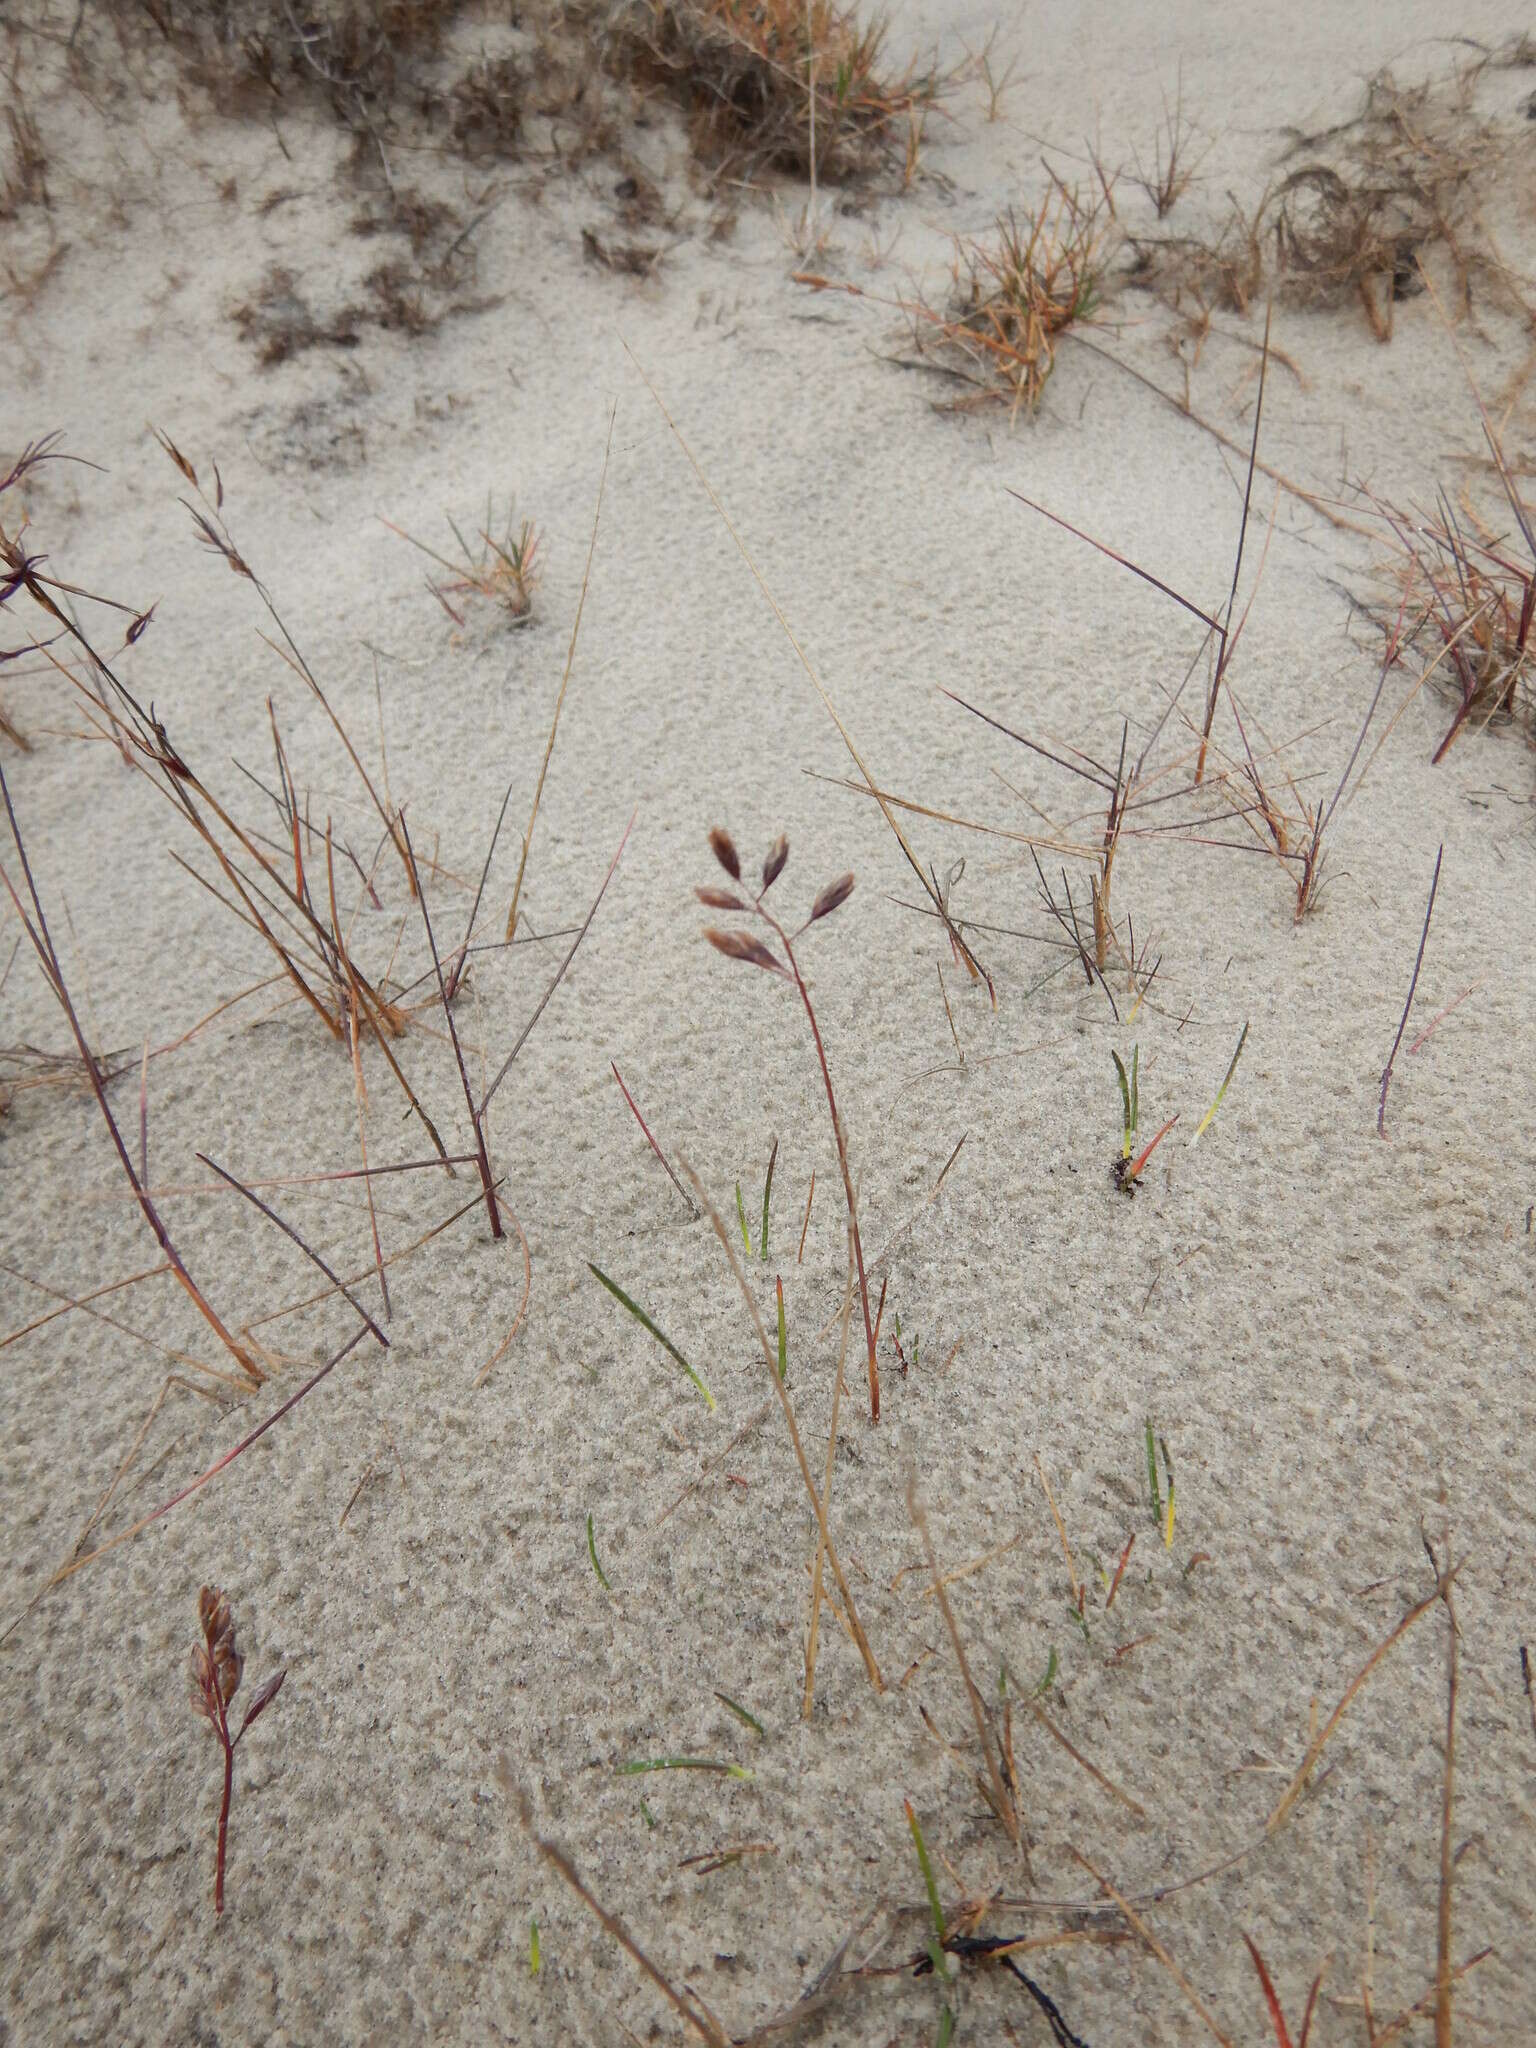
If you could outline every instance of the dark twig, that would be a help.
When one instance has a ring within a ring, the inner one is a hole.
[[[1381,1076],[1378,1116],[1378,1133],[1385,1140],[1387,1135],[1384,1126],[1386,1102],[1394,1065],[1411,1009],[1424,956],[1443,858],[1443,842],[1438,851],[1424,923],[1410,986],[1392,1049]]]

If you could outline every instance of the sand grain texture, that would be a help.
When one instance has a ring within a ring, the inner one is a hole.
[[[906,904],[917,886],[625,346],[673,413],[874,771],[940,810],[1031,830],[1038,822],[998,775],[1060,818],[1083,793],[940,695],[942,686],[1030,734],[1112,755],[1147,731],[1195,649],[1189,619],[1006,495],[1057,508],[1208,607],[1230,579],[1242,464],[1102,359],[1066,345],[1035,421],[940,415],[897,321],[791,284],[798,259],[764,203],[745,203],[733,237],[710,236],[681,127],[666,117],[643,134],[646,165],[674,208],[654,274],[605,269],[580,229],[611,233],[614,171],[506,169],[462,295],[483,307],[263,366],[232,318],[275,270],[323,327],[378,252],[346,232],[360,202],[344,137],[318,115],[235,121],[176,97],[164,58],[92,108],[41,41],[27,54],[37,119],[52,141],[51,207],[0,224],[0,254],[49,277],[5,314],[5,447],[58,427],[101,470],[34,473],[28,541],[54,573],[139,606],[158,603],[123,673],[244,818],[266,803],[229,763],[270,776],[272,695],[299,790],[369,864],[379,821],[317,704],[260,640],[256,593],[199,547],[150,424],[219,465],[232,530],[374,772],[380,675],[391,791],[406,806],[441,949],[459,937],[509,778],[481,938],[499,937],[575,612],[612,407],[606,499],[569,694],[523,885],[537,935],[584,916],[633,810],[637,822],[592,931],[493,1105],[488,1140],[531,1251],[531,1311],[485,1385],[523,1294],[515,1237],[493,1245],[481,1208],[391,1272],[390,1352],[367,1344],[197,1500],[52,1591],[0,1648],[0,2038],[19,2044],[681,2038],[676,2018],[578,1904],[520,1829],[497,1768],[672,1980],[741,2036],[787,2007],[872,1908],[923,1908],[903,1797],[922,1820],[944,1898],[1094,1898],[1078,1849],[1134,1900],[1253,1847],[1225,1873],[1149,1913],[1235,2042],[1270,2038],[1243,1931],[1253,1935],[1294,2025],[1327,1960],[1313,2042],[1367,2038],[1358,1998],[1374,1889],[1374,2011],[1388,2020],[1433,1987],[1444,1721],[1445,1613],[1422,1620],[1371,1678],[1323,1757],[1327,1779],[1270,1840],[1260,1839],[1309,1737],[1373,1647],[1433,1587],[1420,1527],[1465,1562],[1460,1647],[1454,1957],[1494,1949],[1456,1990],[1456,2039],[1514,2043],[1528,2026],[1536,1947],[1535,1731],[1518,1646],[1532,1640],[1533,754],[1517,730],[1469,734],[1433,769],[1449,712],[1427,689],[1405,713],[1333,832],[1320,909],[1294,927],[1275,863],[1169,839],[1127,840],[1114,879],[1116,911],[1163,955],[1131,1030],[1041,946],[977,933],[997,1009]],[[1037,187],[1041,151],[1081,176],[1085,136],[1109,162],[1145,151],[1182,60],[1184,101],[1215,140],[1186,218],[1220,224],[1229,186],[1254,199],[1287,128],[1346,117],[1362,80],[1444,70],[1435,6],[1031,10],[1017,26],[1018,81],[989,126],[974,85],[933,123],[925,173],[904,196],[822,197],[834,247],[811,265],[873,291],[941,290],[954,235]],[[92,1043],[127,1050],[111,1100],[137,1131],[137,1059],[271,969],[254,938],[170,861],[195,851],[55,678],[0,674],[0,699],[33,741],[0,742],[27,849]],[[671,1157],[687,1159],[730,1220],[737,1180],[753,1227],[777,1136],[770,1261],[748,1268],[769,1328],[781,1273],[791,1382],[813,1471],[824,1451],[845,1265],[844,1214],[820,1079],[794,991],[701,943],[693,887],[718,881],[705,831],[734,833],[750,873],[781,830],[791,856],[773,899],[785,917],[845,868],[853,899],[801,945],[846,1124],[871,1259],[916,1211],[961,1137],[944,1190],[897,1241],[871,1429],[856,1302],[833,1531],[889,1691],[824,1611],[815,1712],[799,1720],[814,1520],[776,1408],[660,1527],[660,1514],[768,1394],[756,1341],[707,1222],[690,1222],[613,1084],[611,1059]],[[151,1063],[150,1177],[179,1248],[236,1326],[310,1294],[319,1277],[196,1151],[243,1177],[321,1173],[357,1163],[357,1111],[346,1053],[279,990]],[[1385,496],[1425,498],[1481,451],[1457,350],[1424,296],[1398,305],[1388,347],[1350,310],[1276,311],[1264,459],[1330,500],[1362,477]],[[4,1353],[3,1619],[13,1619],[66,1558],[169,1368],[149,1346],[77,1313]],[[1376,685],[1367,549],[1282,494],[1259,593],[1232,674],[1244,708],[1331,792]],[[88,1094],[55,1088],[15,1096],[0,1123],[0,1332],[153,1261]],[[964,1766],[974,1737],[905,1504],[913,1468],[950,1568],[1020,1541],[949,1590],[989,1705],[1003,1662],[1025,1690],[1057,1659],[1052,1722],[1146,1811],[1137,1818],[1020,1709],[1013,1725],[1033,1887]],[[352,1334],[336,1304],[258,1329],[281,1365],[245,1400],[170,1400],[104,1530],[184,1485]],[[229,1590],[252,1681],[286,1665],[283,1694],[239,1753],[225,1908],[211,1902],[218,1757],[185,1701],[198,1590]],[[1137,1944],[1079,1945],[1025,1959],[1084,2041],[1191,2043],[1208,2036],[1176,1985]],[[547,560],[528,627],[470,598],[455,628],[382,518],[439,545],[493,493],[538,523]],[[455,1013],[478,1091],[536,1004],[566,941],[479,958]],[[964,854],[956,914],[1037,928],[1021,846],[912,820],[940,877]],[[931,1981],[857,1983],[803,2037],[851,2045],[933,2037]],[[1262,317],[1223,316],[1191,377],[1200,414],[1243,446]],[[1529,465],[1522,319],[1495,298],[1458,332]],[[372,1241],[359,1182],[267,1193],[340,1271],[363,1271]],[[398,862],[358,916],[359,957],[397,981],[431,969]],[[1180,1117],[1134,1202],[1116,1193],[1112,1048],[1139,1043],[1143,1136]],[[440,1011],[424,1008],[399,1043],[450,1150],[472,1137]],[[386,1255],[474,1192],[473,1175],[411,1174],[376,1185]],[[1171,391],[1170,314],[1148,295],[1115,300],[1093,337]],[[214,1363],[211,1337],[165,1279],[99,1304],[154,1341]],[[1011,1978],[970,1966],[957,2039],[1047,2038]],[[0,1043],[63,1049],[66,1030],[25,949],[0,989]],[[973,6],[898,9],[899,49],[980,47],[992,16]],[[382,1062],[365,1053],[370,1157],[421,1158]],[[594,1261],[645,1304],[718,1401],[715,1413],[591,1276]],[[1445,862],[1413,1018],[1375,1131],[1437,847]],[[1512,269],[1536,269],[1529,159],[1498,196]],[[1178,1483],[1170,1548],[1150,1524],[1143,1430],[1166,1437]],[[411,168],[469,217],[483,184],[449,157]],[[615,1775],[629,1760],[691,1754],[754,1773]],[[1034,1461],[1048,1473],[1087,1593],[1085,1633]],[[1483,4],[1458,26],[1490,44],[1526,25],[1515,6]],[[1218,1118],[1190,1150],[1246,1019],[1250,1037]],[[1069,1925],[1061,1913],[998,1909],[990,1933]],[[920,1951],[920,1913],[890,1935],[883,1963]],[[1249,549],[1256,567],[1274,488],[1260,480]],[[685,1859],[770,1843],[704,1876]]]

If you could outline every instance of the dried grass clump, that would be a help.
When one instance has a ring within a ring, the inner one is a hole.
[[[885,23],[861,24],[854,8],[821,0],[641,0],[621,30],[621,42],[641,73],[665,87],[689,115],[696,151],[717,170],[748,176],[772,169],[839,183],[866,177],[910,155],[914,126],[939,97],[946,80],[914,64],[898,75],[885,69]]]
[[[1293,305],[1336,307],[1357,302],[1379,342],[1391,339],[1395,303],[1421,290],[1421,266],[1447,260],[1458,300],[1467,306],[1474,272],[1497,277],[1503,269],[1479,214],[1494,169],[1507,170],[1511,153],[1531,147],[1528,133],[1478,111],[1472,87],[1489,65],[1508,66],[1500,55],[1413,88],[1404,88],[1385,70],[1368,81],[1360,113],[1337,129],[1294,137],[1280,160],[1290,168],[1269,186],[1250,217],[1234,199],[1229,223],[1215,241],[1186,237],[1141,241],[1135,280],[1177,296],[1189,291],[1202,305],[1244,312],[1265,289]]]
[[[1390,598],[1378,611],[1396,661],[1417,660],[1416,691],[1431,680],[1454,701],[1451,720],[1431,759],[1438,764],[1467,726],[1480,730],[1493,723],[1518,720],[1536,742],[1536,532],[1491,429],[1488,435],[1505,491],[1514,531],[1499,528],[1479,513],[1465,492],[1456,504],[1442,490],[1433,514],[1404,513],[1391,506],[1377,506],[1395,554]],[[1393,620],[1403,621],[1393,641]]]
[[[954,267],[954,286],[948,309],[942,315],[924,307],[914,322],[914,345],[974,389],[954,403],[956,410],[1004,402],[1012,415],[1036,410],[1055,365],[1058,340],[1074,325],[1091,319],[1103,295],[1113,221],[1104,197],[1085,198],[1056,179],[1033,215],[1000,217],[993,238],[961,243]]]

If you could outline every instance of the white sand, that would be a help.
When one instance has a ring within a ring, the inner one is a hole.
[[[54,209],[0,229],[20,271],[68,250],[32,300],[8,312],[3,436],[10,447],[54,427],[103,468],[48,468],[27,488],[52,572],[137,606],[159,601],[124,675],[242,818],[264,801],[228,763],[270,774],[269,692],[301,787],[368,858],[378,837],[352,769],[302,685],[259,640],[250,587],[197,547],[149,423],[218,461],[227,518],[373,768],[378,648],[393,795],[440,854],[433,918],[449,944],[513,782],[481,936],[503,922],[577,597],[611,406],[618,423],[572,688],[531,854],[524,906],[538,931],[584,913],[632,810],[623,865],[565,985],[504,1086],[490,1144],[533,1260],[531,1313],[488,1384],[471,1384],[515,1315],[522,1260],[475,1213],[394,1272],[388,1356],[365,1345],[196,1501],[51,1592],[0,1652],[5,1910],[0,2041],[620,2040],[679,2038],[679,2023],[520,1833],[496,1766],[530,1788],[541,1828],[675,1980],[741,2034],[788,2005],[871,1908],[922,1904],[902,1799],[921,1815],[946,1896],[1093,1898],[1073,1850],[1135,1896],[1252,1852],[1151,1915],[1234,2041],[1268,2041],[1243,1931],[1263,1948],[1293,2024],[1327,1964],[1313,2041],[1353,2043],[1369,1941],[1378,2022],[1434,1983],[1447,1627],[1428,1614],[1359,1695],[1324,1757],[1324,1785],[1270,1841],[1263,1826],[1322,1712],[1432,1582],[1420,1528],[1465,1560],[1452,1953],[1492,1955],[1457,1990],[1457,2039],[1512,2043],[1530,2026],[1536,1735],[1517,1647],[1532,1638],[1532,755],[1511,732],[1469,737],[1428,766],[1450,713],[1427,690],[1405,713],[1333,835],[1331,889],[1298,929],[1273,861],[1186,844],[1128,841],[1114,906],[1162,958],[1153,1004],[1118,1032],[1102,996],[1067,974],[1030,994],[1054,954],[1002,937],[977,938],[999,1000],[962,985],[875,807],[812,776],[843,777],[849,758],[623,348],[673,410],[868,758],[887,786],[1023,832],[1082,796],[1049,766],[967,719],[945,685],[1028,733],[1104,753],[1146,730],[1193,651],[1192,624],[1004,488],[1041,498],[1210,607],[1223,602],[1241,500],[1241,464],[1101,360],[1067,348],[1034,424],[938,416],[930,380],[880,357],[898,344],[879,309],[797,290],[782,230],[749,202],[733,238],[709,241],[669,123],[641,138],[681,213],[664,264],[645,284],[584,260],[579,229],[612,230],[610,167],[547,182],[516,169],[478,231],[475,289],[495,309],[258,368],[230,310],[285,264],[324,312],[379,249],[349,236],[342,137],[300,118],[244,126],[176,102],[46,90],[50,52],[29,55]],[[1077,170],[1146,151],[1182,61],[1185,103],[1216,139],[1176,227],[1262,191],[1282,128],[1322,127],[1355,107],[1362,78],[1445,69],[1436,5],[1034,8],[1004,27],[1021,62],[1002,120],[974,87],[907,196],[837,215],[819,264],[876,291],[941,290],[949,238],[1040,189],[1041,144]],[[854,1371],[832,1503],[835,1529],[889,1690],[877,1699],[835,1621],[825,1626],[814,1720],[799,1720],[813,1522],[780,1418],[770,1414],[663,1527],[660,1512],[753,1414],[768,1389],[749,1323],[708,1225],[688,1222],[614,1087],[615,1058],[664,1144],[687,1157],[728,1213],[739,1177],[751,1213],[778,1135],[771,1265],[784,1273],[792,1392],[815,1467],[824,1456],[843,1220],[820,1081],[794,993],[710,953],[698,938],[707,827],[724,824],[751,861],[779,830],[793,853],[778,889],[790,910],[850,866],[852,904],[804,943],[875,1254],[914,1211],[963,1132],[953,1173],[891,1257],[885,1325],[916,1339],[905,1378],[884,1339],[885,1412],[877,1430]],[[196,850],[176,818],[106,747],[57,680],[7,681],[0,691],[35,750],[0,744],[30,857],[95,1044],[165,1043],[269,970],[254,937],[171,862]],[[1276,312],[1264,458],[1327,496],[1349,479],[1424,500],[1480,447],[1457,356],[1427,299],[1404,301],[1389,348],[1355,311]],[[353,1165],[351,1070],[311,1016],[255,1000],[150,1067],[151,1177],[202,1186],[205,1150],[244,1178]],[[5,1352],[4,1616],[9,1621],[68,1556],[169,1363],[121,1330],[71,1314]],[[1337,582],[1364,589],[1365,549],[1283,496],[1257,600],[1232,674],[1244,706],[1331,791],[1376,683]],[[0,1331],[155,1260],[89,1098],[21,1093],[0,1123]],[[1015,1734],[1033,1887],[950,1744],[974,1748],[903,1488],[914,1467],[949,1564],[1019,1539],[952,1594],[982,1691],[1058,1660],[1056,1725],[1146,1811],[1139,1820],[1080,1771],[1026,1713]],[[381,516],[438,544],[493,490],[547,536],[536,624],[519,634],[473,603],[459,636]],[[249,1429],[351,1333],[337,1304],[258,1333],[290,1362],[262,1394],[221,1413],[178,1394],[166,1405],[105,1528],[126,1528]],[[210,1899],[219,1759],[188,1709],[184,1671],[201,1584],[227,1587],[247,1656],[248,1689],[280,1663],[283,1695],[241,1750],[230,1839],[229,1908]],[[313,1292],[301,1254],[235,1196],[166,1195],[164,1212],[200,1284],[235,1324]],[[1177,1985],[1135,1944],[1025,1958],[1087,2042],[1203,2039]],[[920,821],[913,840],[941,874],[964,853],[954,908],[999,926],[1039,926],[1022,848]],[[484,956],[460,1030],[493,1072],[554,962],[548,947]],[[896,1975],[849,1987],[818,2036],[841,2044],[931,2039],[935,1986]],[[1144,1134],[1181,1112],[1138,1201],[1113,1191],[1119,1103],[1109,1052],[1139,1042]],[[270,1198],[340,1267],[370,1255],[356,1182]],[[1473,982],[1478,988],[1412,1057],[1402,1055],[1378,1138],[1379,1076],[1397,1028],[1437,847],[1446,849],[1411,1037]],[[152,1340],[219,1366],[212,1338],[165,1279],[99,1304]],[[469,1135],[440,1011],[422,1009],[401,1046],[451,1146]],[[973,1968],[960,1984],[961,2040],[1047,2038],[1011,1978]],[[1251,425],[1249,348],[1213,337],[1192,383],[1199,413],[1241,442]],[[468,1200],[473,1181],[417,1174],[378,1183],[386,1249]],[[1100,338],[1175,389],[1169,315],[1129,294]],[[0,1043],[66,1043],[25,950],[0,993]],[[599,1262],[644,1303],[712,1384],[715,1414],[588,1274]],[[1460,339],[1495,396],[1526,349],[1494,305]],[[1171,1551],[1150,1528],[1144,1419],[1166,1436],[1179,1483]],[[367,1066],[374,1159],[421,1157],[376,1058]],[[408,905],[388,862],[358,950],[377,973]],[[990,11],[904,8],[898,37],[984,40]],[[1049,1474],[1088,1593],[1090,1641],[1070,1615],[1066,1568],[1034,1460]],[[752,1782],[614,1775],[636,1758],[730,1759]],[[1510,184],[1506,256],[1536,259],[1529,158]],[[1195,1152],[1187,1144],[1244,1025],[1251,1035],[1221,1115]],[[1457,26],[1488,41],[1526,25],[1526,9],[1476,3]],[[462,165],[422,162],[411,175],[471,211]],[[683,1859],[744,1841],[761,1853],[707,1877]],[[1111,1612],[1097,1573],[1138,1532]],[[990,1932],[1073,1923],[999,1908]],[[957,1064],[936,985],[942,962],[966,1063]],[[913,1917],[885,1945],[897,1963],[922,1946]],[[809,1178],[818,1175],[803,1266],[794,1262]],[[410,917],[397,972],[427,965]],[[731,1695],[762,1721],[761,1742],[717,1701]],[[1506,431],[1529,451],[1529,390]]]

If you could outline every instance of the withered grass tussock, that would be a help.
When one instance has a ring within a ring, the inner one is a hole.
[[[190,1705],[206,1721],[218,1739],[223,1753],[223,1786],[218,1820],[214,1900],[216,1913],[223,1912],[228,1823],[233,1789],[234,1751],[254,1722],[276,1697],[286,1677],[286,1668],[280,1669],[258,1689],[233,1737],[230,1732],[228,1712],[243,1675],[243,1659],[236,1646],[234,1625],[228,1595],[215,1587],[203,1586],[199,1600],[199,1622],[202,1640],[194,1646],[189,1659]]]
[[[1479,113],[1474,87],[1491,65],[1509,61],[1494,54],[1441,78],[1407,88],[1385,69],[1367,81],[1360,110],[1349,122],[1315,134],[1294,133],[1269,184],[1250,213],[1234,198],[1227,224],[1216,238],[1146,238],[1138,244],[1136,280],[1180,298],[1187,291],[1200,305],[1244,312],[1266,289],[1284,302],[1302,306],[1359,306],[1378,341],[1391,339],[1395,304],[1421,291],[1424,266],[1439,266],[1463,309],[1470,306],[1474,277],[1508,292],[1512,287],[1482,212],[1495,175],[1505,179],[1515,159],[1532,153],[1527,125]]]
[[[954,403],[957,410],[1003,402],[1012,416],[1036,410],[1055,365],[1059,340],[1072,326],[1091,320],[1103,293],[1113,219],[1103,195],[1087,196],[1054,178],[1033,213],[1002,215],[991,237],[962,241],[956,254],[949,307],[937,315],[927,308],[912,326],[917,350],[948,368],[973,388]]]
[[[870,175],[907,159],[922,114],[936,103],[947,81],[936,71],[915,64],[898,73],[887,68],[883,22],[860,23],[856,9],[825,0],[644,0],[626,14],[623,36],[641,72],[666,88],[689,116],[695,149],[719,170],[740,177],[775,170],[840,182]]]
[[[1453,715],[1431,758],[1440,763],[1463,732],[1517,719],[1536,738],[1536,523],[1518,489],[1498,435],[1484,413],[1484,431],[1503,490],[1509,524],[1501,526],[1480,512],[1465,491],[1456,502],[1442,488],[1432,512],[1408,511],[1374,500],[1393,553],[1388,575],[1394,588],[1389,602],[1377,610],[1393,660],[1417,659],[1414,693],[1432,680],[1452,697]]]

